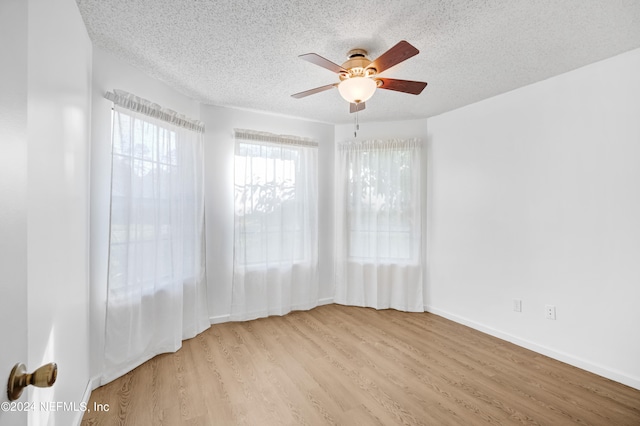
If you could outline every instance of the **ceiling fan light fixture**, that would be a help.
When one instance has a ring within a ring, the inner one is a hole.
[[[376,81],[368,77],[355,76],[341,81],[338,86],[339,93],[348,103],[358,103],[365,102],[371,98],[377,87]]]

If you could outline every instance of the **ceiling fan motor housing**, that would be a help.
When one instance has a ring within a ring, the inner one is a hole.
[[[347,56],[349,59],[340,66],[348,71],[339,73],[340,80],[343,80],[354,77],[371,77],[376,74],[375,68],[367,68],[372,62],[367,56],[367,51],[363,49],[351,49]]]

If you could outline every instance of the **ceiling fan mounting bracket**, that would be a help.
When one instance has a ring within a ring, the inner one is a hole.
[[[349,51],[346,58],[351,59],[357,57],[364,57],[364,58],[368,57],[368,53],[366,50],[357,48]]]

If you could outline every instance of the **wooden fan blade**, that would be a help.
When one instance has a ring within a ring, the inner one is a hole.
[[[375,80],[381,81],[382,85],[377,88],[402,92],[411,94],[416,95],[420,94],[427,85],[426,82],[404,80],[384,78],[378,78]]]
[[[350,113],[353,113],[364,110],[365,108],[365,102],[361,102],[359,103],[350,103]]]
[[[299,55],[299,58],[303,59],[316,65],[320,66],[336,73],[347,72],[344,68],[314,53],[309,53],[307,54]]]
[[[336,84],[332,84],[319,87],[305,91],[301,92],[291,95],[292,97],[297,99],[301,98],[317,93],[325,91],[337,86],[337,82]]]
[[[378,74],[386,70],[414,56],[419,53],[419,50],[406,41],[402,40],[384,53],[370,64],[367,68],[375,68]]]

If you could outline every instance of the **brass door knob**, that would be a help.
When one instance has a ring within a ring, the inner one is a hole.
[[[37,387],[50,387],[55,383],[57,376],[57,365],[54,363],[50,363],[42,366],[31,374],[27,373],[25,364],[19,363],[12,368],[7,387],[7,393],[9,401],[13,401],[18,399],[21,396],[23,389],[29,385],[33,385]]]

